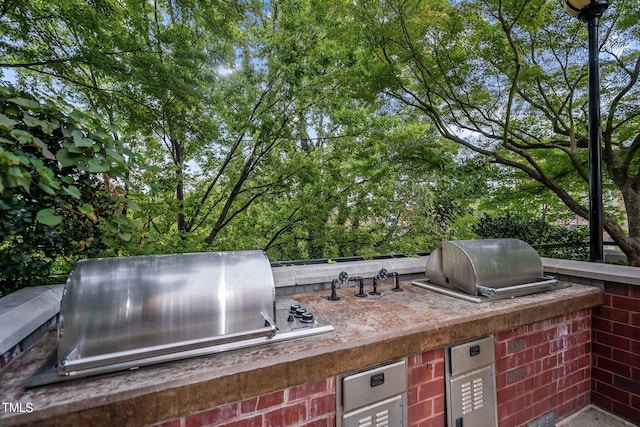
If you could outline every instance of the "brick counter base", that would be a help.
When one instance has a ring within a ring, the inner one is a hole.
[[[497,407],[500,427],[520,427],[554,410],[556,419],[562,419],[588,405],[590,400],[590,349],[591,335],[590,324],[591,318],[589,309],[577,312],[495,334]],[[408,360],[408,404],[410,427],[446,427],[445,397],[444,348],[412,356]]]
[[[590,354],[591,332],[590,328],[591,314],[590,310],[584,310],[499,333],[495,337],[496,363],[496,381],[499,425],[503,427],[522,426],[550,412],[555,410],[555,420],[563,419],[589,404],[590,400],[590,375],[591,365]]]
[[[336,404],[335,377],[309,383],[238,402],[233,403],[159,424],[156,427],[191,427],[202,426],[247,427],[277,427],[292,426],[327,427],[335,426]]]
[[[410,426],[421,427],[444,427],[446,423],[445,373],[445,348],[410,356],[408,360],[408,417]]]
[[[554,410],[556,419],[563,419],[589,404],[590,382],[590,369],[591,317],[589,309],[577,312],[495,334],[496,366],[496,382],[499,426],[504,427],[522,426]],[[336,381],[334,377],[274,392],[158,424],[157,427],[189,427],[212,426],[239,427],[282,427],[287,426],[334,427],[336,423]],[[409,356],[407,361],[408,389],[408,420],[411,427],[446,427],[445,396],[445,349],[441,348]]]
[[[627,285],[616,283],[604,283],[605,295],[604,304],[593,310],[593,336],[592,403],[636,423],[640,423],[640,286]]]

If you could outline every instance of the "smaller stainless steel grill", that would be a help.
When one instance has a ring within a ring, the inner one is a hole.
[[[536,251],[529,244],[517,239],[485,239],[482,240],[446,241],[428,257],[426,265],[426,279],[412,282],[416,286],[475,302],[482,302],[531,294],[568,286],[558,281],[552,276],[544,276],[542,262]]]
[[[296,317],[290,311],[295,301],[286,301],[277,308],[274,281],[269,261],[262,251],[236,251],[93,259],[81,260],[74,267],[66,283],[61,305],[58,333],[58,346],[55,361],[34,375],[28,386],[32,386],[192,357],[286,340],[331,331],[332,327],[316,320],[310,310]]]

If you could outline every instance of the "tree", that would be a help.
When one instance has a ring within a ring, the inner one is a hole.
[[[135,224],[120,213],[129,204],[123,189],[128,166],[124,156],[132,156],[121,144],[110,138],[108,131],[98,120],[68,106],[59,106],[51,102],[40,102],[31,95],[8,88],[0,88],[0,239],[0,296],[21,287],[48,283],[50,273],[55,262],[71,264],[79,257],[103,254],[108,246],[115,250],[118,245],[131,244],[136,240],[131,231]]]
[[[170,185],[173,222],[180,236],[185,232],[185,194],[189,185],[188,163],[201,153],[218,126],[207,112],[211,83],[217,79],[216,70],[226,63],[232,53],[229,40],[242,11],[232,2],[130,1],[122,2],[107,0],[89,3],[75,0],[39,1],[14,1],[4,7],[0,26],[7,36],[0,41],[0,49],[5,59],[0,67],[14,72],[19,83],[24,87],[36,87],[53,97],[63,96],[68,100],[107,117],[112,124],[117,122],[122,133],[113,136],[118,139],[126,135],[130,141],[138,141],[137,151],[146,155],[146,165],[161,166],[165,173],[163,185]],[[160,189],[152,180],[144,186]]]
[[[469,152],[516,171],[513,187],[536,185],[549,190],[575,214],[588,219],[587,188],[587,92],[586,27],[565,15],[555,1],[539,0],[433,2],[386,0],[373,0],[344,4],[354,25],[359,26],[360,48],[371,47],[366,84],[388,100],[390,106],[402,105],[414,108],[432,121],[443,137],[458,144]],[[627,255],[630,265],[640,265],[640,122],[639,95],[640,56],[635,38],[639,29],[636,2],[623,2],[609,9],[602,21],[605,25],[601,44],[603,92],[603,160],[606,170],[604,187],[625,201],[628,228],[626,232],[616,212],[607,207],[604,217],[604,228]]]
[[[438,144],[432,126],[409,109],[395,115],[378,108],[380,98],[360,87],[361,76],[369,71],[364,61],[369,52],[344,42],[359,35],[352,30],[345,40],[338,39],[341,27],[349,25],[340,9],[326,8],[318,0],[290,0],[243,2],[104,0],[90,3],[78,0],[18,1],[8,3],[1,13],[0,27],[8,36],[0,40],[1,70],[11,72],[22,87],[40,89],[51,97],[62,97],[104,116],[114,126],[111,137],[141,156],[142,162],[128,172],[130,180],[140,185],[127,193],[140,207],[140,212],[128,213],[145,221],[138,233],[146,244],[131,251],[162,252],[264,248],[278,258],[322,257],[404,250],[424,250],[452,232],[447,222],[464,209],[464,199],[481,186],[478,180],[455,194],[455,181],[448,172],[458,173],[452,165],[458,149],[454,144]]]

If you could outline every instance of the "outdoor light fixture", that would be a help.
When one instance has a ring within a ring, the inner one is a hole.
[[[602,14],[613,1],[614,0],[564,0],[562,1],[565,11],[572,16],[580,19],[586,22],[590,19],[590,15],[598,17],[602,15]]]
[[[598,52],[599,54],[598,29],[598,20],[613,0],[563,0],[563,6],[567,13],[582,20],[588,24],[589,80],[589,116],[588,128],[589,138],[588,142],[589,158],[589,192],[590,214],[589,218],[590,236],[590,262],[603,262],[604,257],[603,242],[603,215],[602,192],[601,155],[600,93]]]

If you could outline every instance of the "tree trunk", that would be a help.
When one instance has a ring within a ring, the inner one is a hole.
[[[176,173],[177,184],[176,185],[176,199],[178,203],[178,210],[176,219],[178,231],[181,239],[185,239],[186,225],[184,210],[184,172],[183,168],[184,162],[184,149],[180,143],[171,138],[170,138],[173,155],[173,161],[177,168]]]
[[[625,254],[627,256],[628,264],[632,266],[640,266],[640,215],[637,214],[640,212],[640,191],[634,189],[632,185],[623,185],[621,190],[627,214],[628,228],[628,236],[619,226],[611,230],[608,227],[607,230],[611,236]]]

